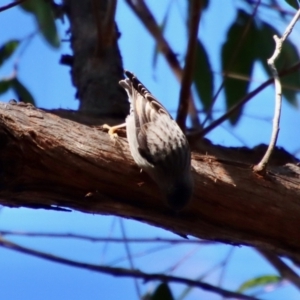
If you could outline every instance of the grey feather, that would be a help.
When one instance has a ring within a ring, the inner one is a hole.
[[[168,205],[175,210],[180,210],[188,203],[191,197],[193,188],[193,182],[191,174],[191,156],[188,142],[184,134],[168,112],[164,107],[131,72],[124,71],[128,78],[120,81],[120,85],[125,89],[128,95],[131,106],[130,113],[126,120],[126,126],[127,136],[131,153],[137,165],[147,172],[159,186],[166,196]]]

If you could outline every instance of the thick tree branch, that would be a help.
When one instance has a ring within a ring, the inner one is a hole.
[[[90,114],[115,116],[114,125],[124,120],[128,113],[129,109],[129,105],[126,94],[122,88],[118,85],[118,81],[123,77],[123,68],[121,55],[119,51],[117,40],[119,35],[117,28],[114,22],[115,0],[109,0],[97,1],[91,0],[79,1],[63,0],[63,7],[70,22],[71,44],[73,52],[73,57],[67,59],[72,65],[71,73],[72,77],[72,81],[77,90],[76,95],[80,102],[79,110]]]
[[[281,166],[270,165],[270,172],[265,179],[251,172],[251,163],[238,161],[245,150],[228,149],[230,160],[224,155],[218,157],[203,155],[193,152],[193,172],[195,184],[195,191],[192,204],[178,215],[174,215],[163,203],[161,194],[156,186],[134,163],[130,155],[126,139],[120,137],[116,144],[99,128],[80,124],[37,109],[30,105],[25,106],[0,103],[0,204],[12,207],[26,207],[55,209],[62,207],[92,213],[117,215],[137,220],[172,231],[181,235],[191,235],[199,238],[239,245],[248,245],[273,250],[278,254],[289,256],[294,259],[300,259],[300,242],[299,238],[300,218],[300,178],[299,166],[292,164]]]

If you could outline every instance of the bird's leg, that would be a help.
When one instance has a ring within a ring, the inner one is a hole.
[[[125,127],[126,127],[126,123],[122,123],[124,124],[121,124],[113,126],[109,126],[108,124],[105,124],[101,127],[104,129],[108,129],[108,134],[109,134],[111,139],[114,140],[119,137],[118,136],[117,132],[116,134],[115,132],[119,129]]]

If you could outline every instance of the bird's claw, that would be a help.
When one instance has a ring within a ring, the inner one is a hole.
[[[109,126],[108,124],[104,124],[102,127],[103,129],[107,129],[111,140],[116,141],[117,137],[118,139],[118,135],[115,131],[117,130],[117,126]]]

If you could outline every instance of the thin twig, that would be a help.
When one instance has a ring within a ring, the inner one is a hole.
[[[201,288],[201,289],[215,293],[228,298],[233,298],[251,300],[258,300],[258,298],[253,297],[219,288],[209,284],[181,277],[173,276],[169,276],[161,274],[151,274],[142,272],[138,270],[130,270],[123,268],[118,268],[106,266],[102,266],[79,262],[39,251],[24,247],[10,241],[0,238],[0,246],[19,252],[25,253],[33,256],[71,266],[111,275],[119,277],[123,277],[140,278],[146,281],[154,281],[171,282],[184,284]]]
[[[203,130],[194,132],[189,134],[191,136],[200,136],[200,137],[204,136],[225,121],[233,114],[238,110],[261,91],[274,82],[273,78],[270,78],[254,90],[245,96],[240,100],[233,106],[223,115],[205,128]],[[299,70],[300,66],[300,62],[297,62],[294,66],[279,73],[280,77],[283,77]]]
[[[284,9],[274,1],[273,1],[269,3],[263,3],[263,1],[260,5],[269,9],[269,10],[273,10],[277,11],[281,14],[286,15],[294,15],[294,11],[293,13],[290,9],[289,11],[285,9]],[[257,0],[246,0],[248,3],[253,5],[257,4]]]
[[[135,259],[140,258],[146,257],[147,256],[152,255],[161,251],[170,249],[173,246],[171,245],[160,245],[162,246],[158,246],[150,248],[149,248],[146,250],[143,249],[138,252],[133,253],[132,255]],[[107,264],[107,265],[112,266],[114,266],[124,262],[126,262],[128,261],[128,257],[126,256],[122,256],[110,261]]]
[[[0,12],[7,10],[20,4],[26,1],[27,0],[19,0],[14,2],[13,2],[9,4],[5,5],[1,7],[0,8]]]
[[[164,56],[171,69],[175,75],[179,82],[181,82],[183,75],[183,71],[178,61],[177,56],[168,43],[164,37],[160,28],[151,12],[143,0],[139,0],[135,1],[131,0],[126,0],[126,2],[141,21],[156,41],[158,49]],[[189,92],[189,112],[191,119],[193,128],[200,128],[201,126],[198,116],[194,101],[191,92]]]
[[[198,36],[198,31],[200,18],[202,7],[202,0],[191,0],[190,8],[189,29],[189,38],[186,55],[182,78],[177,115],[176,121],[183,131],[185,132],[186,124],[186,118],[188,113],[189,101],[189,96],[194,74],[196,51]]]
[[[132,256],[129,245],[127,239],[126,231],[125,228],[124,223],[122,218],[119,218],[119,221],[122,235],[124,242],[124,244],[127,256],[130,266],[131,270],[134,270],[134,264]],[[143,298],[142,297],[141,291],[138,283],[137,278],[134,278],[134,282],[138,298],[139,299]]]
[[[222,285],[225,275],[226,270],[232,255],[235,249],[235,247],[231,246],[221,265],[222,268],[220,274],[218,284],[219,287],[222,286]]]
[[[110,242],[111,237],[113,234],[117,220],[118,217],[113,217],[113,219],[110,225],[110,229],[108,231],[108,235],[100,242],[104,242],[104,244],[102,248],[101,255],[100,264],[102,264],[104,262],[105,256],[108,251],[109,246],[111,241]],[[90,236],[73,234],[67,234],[67,238],[73,238],[87,240],[94,242],[95,242],[101,241]],[[61,235],[60,237],[62,237]]]
[[[273,75],[275,87],[275,104],[272,133],[269,145],[267,150],[265,154],[259,163],[253,167],[253,170],[258,173],[265,173],[267,165],[271,155],[275,147],[277,140],[279,132],[279,127],[281,111],[282,101],[282,88],[278,72],[275,65],[275,62],[281,52],[282,48],[284,42],[292,31],[294,27],[300,16],[300,8],[290,23],[287,27],[282,37],[280,38],[274,34],[275,45],[275,49],[272,57],[268,59],[268,64],[270,68]]]
[[[293,270],[287,265],[275,254],[270,251],[258,248],[257,247],[257,251],[266,258],[269,262],[279,273],[284,279],[288,280],[292,283],[299,289],[300,289],[300,278],[297,273]]]
[[[105,242],[124,243],[124,239],[122,238],[99,237],[95,237],[84,235],[68,233],[46,233],[32,232],[14,231],[0,230],[0,235],[4,236],[7,235],[23,236],[34,237],[62,238],[69,238],[80,239],[89,241],[94,242]],[[199,244],[204,245],[221,244],[216,242],[203,240],[176,239],[148,238],[127,238],[126,241],[132,243],[159,243],[182,244]]]
[[[182,258],[173,265],[165,270],[165,273],[171,273],[175,271],[178,268],[185,262],[190,258],[197,252],[199,251],[200,245],[194,248],[183,256]]]
[[[216,264],[210,268],[202,274],[201,275],[196,277],[197,280],[200,281],[205,279],[215,273],[219,269],[224,267],[224,260],[225,262],[224,258],[222,261]],[[187,295],[192,289],[191,287],[188,287],[184,289],[181,294],[181,295],[176,299],[181,300],[185,299]],[[220,286],[220,284],[217,285]]]

